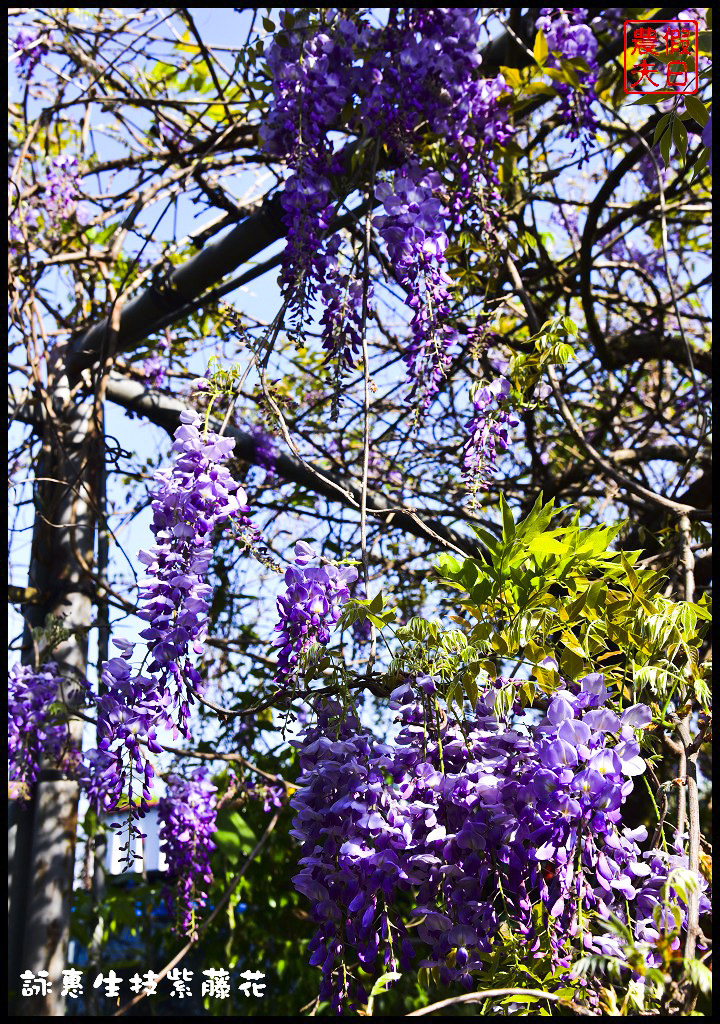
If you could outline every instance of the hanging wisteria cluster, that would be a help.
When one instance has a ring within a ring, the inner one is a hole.
[[[375,194],[383,204],[385,214],[375,218],[374,222],[386,245],[397,279],[406,292],[406,302],[414,312],[411,322],[412,339],[403,355],[412,385],[411,396],[422,381],[425,405],[429,403],[437,392],[451,362],[450,351],[458,333],[450,326],[450,287],[452,283],[446,271],[445,255],[449,242],[444,228],[448,211],[437,197],[441,190],[441,178],[435,171],[425,171],[418,165],[411,165],[396,173],[392,183],[380,183]]]
[[[14,36],[13,45],[17,55],[17,72],[20,78],[29,80],[35,68],[43,56],[47,55],[52,37],[52,33],[46,32],[27,32],[22,30]]]
[[[491,688],[461,729],[438,706],[435,679],[426,676],[407,681],[392,694],[402,728],[394,744],[378,743],[352,714],[333,701],[320,708],[317,722],[297,741],[303,773],[291,805],[297,809],[293,833],[304,845],[295,887],[310,900],[318,929],[312,942],[312,963],[323,967],[322,997],[332,999],[336,1010],[366,1001],[367,994],[348,966],[357,958],[370,971],[380,958],[388,970],[406,969],[411,965],[439,968],[442,980],[469,984],[500,937],[505,922],[523,939],[527,956],[549,954],[559,967],[570,965],[572,955],[588,951],[623,956],[622,942],[614,935],[597,934],[592,921],[616,918],[628,925],[639,940],[654,941],[669,925],[669,905],[677,905],[677,895],[667,887],[670,870],[688,858],[640,848],[648,832],[622,828],[621,807],[644,768],[636,732],[651,723],[650,708],[636,704],[618,716],[608,706],[609,694],[602,675],[593,674],[556,692],[540,724],[511,727],[495,712],[499,691]],[[399,905],[420,922],[410,938],[397,910]],[[701,894],[701,914],[710,908],[706,896]],[[541,923],[532,909],[542,906]]]
[[[203,681],[194,664],[194,656],[202,654],[208,629],[208,615],[212,589],[206,578],[213,555],[213,534],[216,527],[233,519],[244,530],[252,529],[245,495],[224,465],[234,448],[234,439],[202,434],[202,420],[195,412],[182,412],[173,447],[175,458],[172,469],[157,471],[155,478],[159,485],[153,493],[153,530],[157,543],[151,550],[139,552],[138,559],[147,566],[149,579],[140,589],[142,606],[137,615],[151,623],[140,635],[146,640],[152,659],[148,672],[158,676],[166,705],[179,708],[178,729],[187,735],[191,690],[204,691]]]
[[[251,434],[255,443],[255,447],[253,455],[253,465],[265,471],[265,482],[268,483],[276,478],[276,464],[278,456],[278,449],[274,438],[262,425],[248,421],[240,411],[235,416],[236,425],[241,429]]]
[[[55,236],[60,232],[63,222],[74,215],[78,209],[79,188],[78,184],[79,166],[77,157],[69,155],[61,155],[50,159],[46,183],[43,190],[33,195],[30,200],[23,199],[11,202],[9,220],[9,236],[13,253],[16,245],[24,240],[24,231],[35,229],[39,226],[41,216],[45,234],[49,237]]]
[[[172,774],[167,780],[167,795],[158,802],[158,815],[160,826],[160,836],[168,867],[168,883],[165,894],[169,907],[176,914],[176,931],[197,939],[198,913],[205,907],[212,879],[211,858],[215,845],[211,837],[216,832],[217,792],[206,768],[198,768],[188,779]]]
[[[85,783],[91,798],[107,811],[115,808],[123,794],[128,794],[130,819],[142,816],[150,799],[154,771],[146,752],[160,752],[156,729],[163,726],[187,736],[193,692],[202,693],[205,685],[194,661],[204,650],[212,589],[206,579],[213,554],[213,535],[217,525],[235,523],[244,538],[254,540],[257,533],[247,514],[246,496],[224,464],[233,450],[235,440],[203,433],[201,417],[192,412],[185,412],[175,433],[173,467],[156,471],[152,505],[155,546],[137,557],[147,566],[148,579],[141,587],[141,606],[137,614],[150,624],[141,634],[151,657],[145,674],[132,673],[133,644],[124,640],[113,640],[121,654],[103,664],[103,690],[97,701],[98,748],[85,753]]]
[[[561,98],[559,113],[564,122],[568,125],[570,139],[580,139],[584,154],[587,155],[592,135],[597,127],[597,120],[592,108],[594,89],[598,76],[597,54],[598,46],[596,37],[589,23],[589,9],[568,9],[543,8],[535,24],[544,33],[551,54],[558,53],[565,58],[582,58],[591,70],[583,76],[583,90],[577,89],[567,83],[555,83],[555,87]],[[549,64],[557,64],[555,58],[551,56]]]
[[[172,347],[171,332],[166,331],[166,336],[157,340],[156,347],[157,351],[144,360],[142,369],[147,386],[155,388],[160,388],[164,386],[167,379],[168,357]]]
[[[511,411],[502,407],[509,397],[512,389],[509,381],[503,377],[499,377],[489,384],[478,388],[473,395],[473,416],[467,426],[468,438],[464,447],[463,465],[466,484],[473,498],[479,487],[486,485],[489,474],[494,470],[500,453],[508,449],[510,428],[518,424],[518,419]]]
[[[79,192],[77,181],[79,169],[77,157],[70,155],[61,155],[52,159],[47,179],[43,211],[49,216],[51,224],[57,225],[63,220],[68,218],[76,211]]]
[[[84,752],[81,778],[86,794],[94,806],[106,812],[114,811],[125,798],[130,825],[144,814],[152,795],[154,769],[147,753],[161,753],[156,731],[163,720],[163,698],[154,679],[146,675],[133,673],[132,662],[135,644],[115,638],[112,643],[121,651],[120,656],[109,659],[104,663],[101,679],[101,693],[96,699],[98,747]]]
[[[386,212],[374,220],[412,312],[412,342],[405,356],[412,395],[418,392],[427,407],[448,367],[455,332],[450,321],[446,267],[447,223],[457,220],[459,197],[447,205],[447,189],[437,174],[423,170],[416,155],[418,144],[430,134],[442,138],[450,158],[448,174],[457,174],[457,188],[473,191],[481,165],[488,180],[494,173],[486,154],[494,139],[505,139],[511,133],[498,102],[507,88],[503,77],[481,78],[478,23],[473,9],[391,9],[387,26],[378,28],[362,18],[351,20],[328,8],[311,28],[306,14],[284,12],[282,26],[266,53],[273,86],[273,103],[260,132],[267,152],[287,160],[293,172],[282,193],[288,240],[281,278],[284,294],[302,314],[316,297],[322,303],[323,347],[343,365],[352,365],[361,345],[363,290],[357,256],[337,233],[328,237],[337,202],[333,198],[335,180],[346,171],[344,153],[334,148],[329,133],[340,130],[349,138],[374,138],[376,168],[381,147],[398,172],[376,192]]]
[[[343,606],[350,598],[349,586],[358,578],[356,568],[326,564],[312,567],[309,563],[317,560],[318,556],[304,541],[295,545],[295,567],[289,567],[285,574],[286,592],[278,597],[277,604],[280,620],[274,628],[279,634],[274,644],[279,648],[276,682],[283,687],[289,687],[296,677],[303,655],[314,644],[327,645],[330,640],[330,626],[340,619]]]
[[[32,666],[17,664],[9,669],[8,706],[8,753],[11,782],[16,784],[13,788],[17,798],[27,799],[37,779],[43,762],[56,766],[66,746],[68,738],[67,721],[59,721],[53,706],[61,699],[66,687],[56,663],[48,662],[36,670]]]

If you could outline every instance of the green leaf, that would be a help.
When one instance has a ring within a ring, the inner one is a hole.
[[[505,79],[514,91],[517,91],[520,87],[522,82],[521,75],[518,69],[506,66],[501,66],[500,71]]]
[[[477,683],[475,679],[469,676],[464,682],[464,687],[463,685],[464,692],[472,707],[474,708],[477,704],[479,691]]]
[[[659,146],[665,167],[668,167],[670,163],[670,151],[672,143],[672,136],[669,128],[662,137],[660,141]]]
[[[213,834],[212,838],[217,847],[224,852],[232,855],[236,855],[241,852],[241,844],[239,836],[235,833],[229,831],[221,830]]]
[[[621,552],[621,563],[626,573],[631,586],[634,590],[638,587],[639,583],[638,577],[634,570],[628,561],[624,552]]]
[[[490,595],[493,589],[493,580],[487,577],[474,586],[470,594],[475,607],[477,608],[481,607]]]
[[[698,123],[704,127],[707,123],[709,117],[709,113],[703,102],[696,95],[687,95],[685,98],[685,104],[688,112]]]
[[[576,655],[581,659],[587,657],[587,653],[584,651],[577,638],[570,630],[564,630],[561,634],[561,640],[565,647]]]
[[[503,522],[503,539],[507,544],[515,537],[515,522],[511,511],[505,500],[504,496],[501,493],[500,498]]]
[[[687,130],[681,120],[676,119],[673,126],[673,137],[675,144],[685,162],[687,156],[688,138]]]
[[[709,162],[711,154],[711,149],[705,146],[701,151],[693,167],[693,180],[700,176]]]
[[[549,55],[549,49],[547,40],[542,30],[539,30],[536,37],[533,49],[533,57],[541,68],[545,63]]]
[[[701,961],[689,958],[685,958],[683,962],[685,970],[693,985],[700,990],[701,994],[708,995],[712,993],[712,971],[704,964]]]
[[[667,94],[649,94],[632,101],[631,105],[635,105],[646,104],[657,105],[667,99]]]
[[[537,557],[542,557],[550,555],[562,555],[566,553],[567,549],[567,543],[564,543],[558,539],[557,534],[561,531],[550,531],[539,536],[532,541],[529,545],[530,552]]]
[[[389,972],[380,976],[374,984],[368,999],[367,1008],[367,1015],[372,1017],[375,997],[386,992],[391,983],[402,977],[401,973],[395,972]]]
[[[562,73],[563,77],[573,88],[578,89],[581,87],[581,82],[574,68],[569,64],[564,61],[562,63]]]
[[[542,691],[547,694],[550,694],[558,688],[560,681],[559,674],[553,669],[549,669],[542,666],[535,666],[533,673]]]
[[[665,113],[660,119],[656,127],[654,132],[652,145],[655,146],[660,136],[665,130],[671,118],[671,113]]]
[[[471,524],[471,527],[474,533],[485,547],[494,555],[497,551],[499,543],[496,537],[488,531],[483,528],[478,526],[475,524]]]
[[[568,618],[570,622],[574,621],[578,617],[585,606],[586,602],[587,602],[588,590],[584,590],[567,610]]]
[[[462,566],[461,577],[462,582],[467,592],[471,593],[473,588],[478,580],[482,568],[472,559],[467,559]]]
[[[436,570],[440,575],[451,578],[459,575],[463,568],[463,564],[454,556],[443,552],[438,558],[436,564]]]
[[[590,73],[592,69],[587,61],[581,57],[575,57],[571,58],[564,58],[563,63],[568,64],[574,68],[585,73]]]
[[[386,623],[383,619],[373,614],[368,612],[367,617],[376,627],[382,630]]]
[[[712,34],[711,30],[706,32],[700,32],[698,38],[699,52],[708,54],[712,53]]]
[[[241,839],[252,846],[256,843],[257,839],[256,835],[243,818],[238,811],[234,810],[229,814],[229,819]]]
[[[563,650],[560,657],[560,665],[563,675],[571,679],[576,679],[584,673],[585,667],[585,662],[582,656],[566,646]]]
[[[566,330],[571,336],[576,337],[578,336],[579,330],[578,326],[575,323],[569,316],[564,316],[562,320],[564,326]]]
[[[397,972],[389,972],[380,976],[374,984],[371,993],[372,997],[376,996],[387,991],[392,982],[399,979],[402,975]]]

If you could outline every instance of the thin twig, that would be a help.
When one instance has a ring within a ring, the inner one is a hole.
[[[547,372],[553,394],[562,417],[573,435],[591,459],[603,472],[606,476],[631,493],[658,506],[682,516],[691,516],[704,519],[711,519],[712,515],[711,510],[702,510],[674,501],[648,489],[621,473],[603,456],[588,441],[564,398],[561,387],[552,365],[548,363]],[[533,334],[540,330],[540,323],[531,300],[526,291],[512,257],[508,253],[506,263],[514,284],[526,309]]]
[[[367,546],[367,511],[370,433],[369,420],[370,407],[369,394],[369,356],[367,340],[368,299],[369,285],[369,260],[372,231],[371,211],[374,205],[374,183],[379,151],[379,139],[376,144],[367,202],[367,210],[365,220],[363,262],[363,289],[361,323],[364,392],[363,393],[363,464],[360,514],[361,548],[366,600],[370,598],[369,585],[369,560]],[[375,624],[371,622],[371,652],[367,668],[367,676],[369,679],[376,655],[377,641]]]
[[[511,988],[501,988],[466,994],[446,999],[411,1012],[406,1016],[414,1016],[427,1015],[454,1005],[481,1002],[491,999],[507,996],[532,997],[564,1005],[572,1008],[574,1012],[589,1015],[593,1015],[586,1009],[554,993],[550,993],[537,989]]]

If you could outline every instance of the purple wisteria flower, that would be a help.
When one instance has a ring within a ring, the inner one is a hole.
[[[63,222],[77,213],[79,192],[78,179],[79,170],[77,157],[70,155],[61,155],[51,159],[44,194],[39,200],[35,195],[29,200],[22,199],[12,205],[9,217],[11,243],[18,243],[24,240],[23,226],[30,235],[40,226],[40,216],[45,230],[49,236],[55,236],[60,232]],[[13,244],[12,253],[16,251]]]
[[[476,187],[469,161],[495,141],[504,141],[513,133],[498,101],[507,88],[504,78],[484,79],[480,76],[479,26],[473,9],[391,9],[387,27],[372,26],[364,15],[351,20],[335,10],[320,24],[311,25],[307,14],[294,12],[291,25],[282,15],[282,28],[267,50],[267,64],[273,81],[273,103],[259,134],[268,154],[287,158],[293,172],[281,195],[288,237],[281,276],[283,292],[300,314],[317,298],[322,307],[323,346],[341,369],[354,365],[362,343],[363,285],[355,254],[339,233],[328,237],[337,203],[332,200],[335,179],[348,171],[329,137],[338,127],[359,138],[372,137],[389,152],[398,170],[392,191],[397,201],[378,193],[386,208],[383,235],[413,314],[411,343],[405,357],[413,394],[419,391],[426,406],[431,402],[448,367],[454,332],[448,320],[445,217],[456,221],[464,200],[456,195],[450,207],[443,207],[439,179],[420,170],[415,152],[418,142],[428,130],[441,137],[454,156],[449,165],[468,196]],[[488,165],[486,181],[494,176]],[[365,297],[371,309],[372,293]]]
[[[159,686],[168,709],[177,705],[179,710],[178,729],[187,735],[191,689],[203,690],[203,680],[194,665],[194,656],[202,653],[208,629],[208,615],[212,589],[206,580],[213,553],[213,534],[216,527],[232,520],[247,532],[254,530],[247,514],[246,496],[224,465],[234,448],[234,440],[211,434],[203,437],[201,417],[192,412],[182,412],[173,447],[175,459],[172,470],[159,470],[155,477],[158,486],[153,493],[153,530],[157,543],[151,550],[139,552],[138,557],[147,567],[149,579],[140,588],[142,606],[137,614],[151,624],[142,633],[152,657],[148,671],[159,679]]]
[[[52,705],[59,701],[66,687],[56,663],[48,662],[36,670],[32,666],[17,664],[10,668],[8,682],[8,744],[9,774],[16,796],[24,800],[29,798],[31,790],[37,780],[42,763],[57,764],[68,742],[67,722],[58,721],[58,714],[53,712]]]
[[[289,567],[285,575],[287,590],[276,600],[280,619],[275,628],[279,635],[274,644],[279,648],[276,682],[286,688],[294,680],[303,654],[314,644],[328,645],[331,636],[330,628],[340,617],[343,606],[350,597],[349,585],[357,579],[357,571],[352,567],[340,567],[329,564],[318,567],[308,565],[318,557],[306,542],[299,542],[295,549],[296,567]]]
[[[709,149],[710,155],[708,162],[708,167],[712,170],[712,114],[709,114],[708,121],[703,131],[702,140],[703,145]]]
[[[162,387],[165,382],[166,376],[166,360],[160,355],[151,355],[143,363],[143,372],[146,383],[149,387],[156,388]]]
[[[239,413],[236,417],[236,422],[239,427],[251,434],[255,442],[255,453],[254,460],[257,466],[265,471],[265,480],[269,481],[276,477],[276,461],[279,453],[274,437],[260,424],[249,422]]]
[[[176,914],[176,931],[197,939],[198,914],[206,906],[209,889],[212,883],[211,855],[215,848],[212,836],[216,831],[217,802],[216,797],[217,790],[210,779],[207,768],[198,768],[188,779],[172,774],[167,781],[167,795],[159,800],[158,811],[161,844],[167,859],[170,885],[164,891],[169,906]]]
[[[321,319],[323,346],[331,357],[336,357],[342,367],[353,368],[362,348],[362,322],[363,288],[362,280],[344,271],[341,266],[340,257],[341,240],[339,235],[334,235],[325,246],[325,276],[319,289],[324,309]],[[369,309],[372,304],[373,288],[369,284],[367,300]]]
[[[52,34],[45,31],[36,32],[32,31],[27,32],[22,30],[14,37],[13,46],[18,54],[17,73],[20,78],[28,80],[41,58],[49,52],[48,44],[51,40]]]
[[[473,396],[474,415],[467,425],[468,438],[464,446],[463,466],[466,483],[473,499],[479,487],[487,485],[488,477],[495,469],[499,453],[509,448],[509,430],[519,422],[513,413],[502,407],[510,396],[512,389],[510,382],[504,377],[500,377],[490,383],[477,389]]]
[[[166,383],[167,375],[167,358],[171,348],[172,342],[168,332],[165,337],[158,340],[156,353],[148,357],[143,363],[143,373],[148,386],[154,388],[161,388]]]
[[[120,656],[109,659],[103,665],[101,694],[96,698],[98,749],[89,753],[89,764],[93,770],[84,772],[85,786],[90,798],[107,810],[113,809],[117,803],[116,797],[127,791],[130,806],[138,808],[138,817],[142,815],[152,794],[154,770],[146,752],[160,753],[162,749],[157,741],[157,728],[162,720],[163,698],[153,678],[132,674],[132,659],[135,645],[123,640],[113,640],[121,652]],[[137,788],[142,796],[136,801]]]
[[[44,212],[48,215],[51,226],[57,227],[61,221],[66,219],[73,215],[76,211],[79,192],[77,183],[78,173],[78,161],[76,156],[68,155],[62,155],[52,159],[46,185]]]
[[[594,97],[594,87],[598,77],[597,60],[598,42],[589,23],[588,9],[571,9],[543,8],[535,26],[544,32],[551,54],[558,54],[565,58],[583,58],[591,69],[585,76],[582,91],[564,83],[555,83],[555,87],[561,97],[560,116],[569,127],[569,139],[580,139],[585,159],[589,148],[590,139],[598,123],[592,108]],[[551,56],[548,65],[553,66],[558,62]]]
[[[397,173],[392,184],[381,183],[376,190],[377,198],[383,203],[385,214],[373,219],[386,245],[396,277],[406,292],[406,304],[414,311],[411,323],[412,339],[403,357],[407,365],[409,378],[413,383],[411,395],[421,387],[426,408],[438,390],[451,362],[451,349],[457,335],[450,323],[450,293],[451,279],[448,275],[445,254],[449,243],[445,227],[445,219],[448,212],[437,195],[441,185],[440,176],[435,172],[426,172],[417,165],[408,167]]]
[[[263,809],[265,813],[269,813],[275,808],[282,808],[286,802],[287,793],[286,788],[282,782],[275,784],[269,784],[265,781],[260,782],[247,785],[246,791],[249,796],[263,801]]]
[[[138,555],[147,568],[149,578],[141,586],[139,616],[150,623],[140,635],[146,640],[150,657],[146,675],[135,674],[132,669],[134,644],[124,640],[113,640],[121,655],[107,660],[103,667],[103,692],[97,700],[98,748],[86,753],[83,781],[91,800],[107,811],[117,806],[122,794],[127,794],[129,823],[143,816],[151,796],[154,772],[148,753],[160,753],[157,731],[162,725],[188,736],[190,707],[194,702],[193,691],[202,692],[204,685],[194,660],[204,652],[212,590],[207,577],[213,553],[214,528],[232,522],[253,542],[258,533],[247,516],[246,496],[224,464],[232,452],[235,440],[201,432],[202,419],[194,412],[185,412],[175,433],[173,467],[156,472],[152,506],[155,547]]]
[[[525,940],[528,956],[540,951],[541,930],[547,934],[557,967],[568,967],[582,922],[584,948],[601,953],[608,938],[593,922],[614,916],[629,925],[638,939],[653,931],[664,900],[675,903],[678,895],[666,892],[669,873],[679,863],[654,850],[643,854],[639,844],[647,838],[646,829],[623,830],[620,809],[644,767],[635,731],[650,723],[650,710],[639,704],[618,716],[606,705],[610,697],[602,675],[594,673],[556,693],[540,723],[515,729],[496,716],[497,688],[490,687],[462,728],[446,717],[441,721],[435,701],[438,681],[430,677],[409,678],[391,694],[402,728],[393,744],[380,743],[337,701],[318,706],[316,726],[308,724],[298,741],[302,771],[291,805],[296,809],[293,834],[303,845],[296,887],[310,902],[318,928],[311,944],[312,962],[323,969],[321,997],[331,999],[338,1013],[363,1002],[367,995],[346,967],[358,957],[366,970],[406,968],[414,957],[416,965],[437,968],[443,981],[472,985],[474,972],[483,970],[483,957],[504,941],[501,929],[506,922]],[[420,922],[409,938],[396,907],[407,905]],[[541,904],[544,924],[532,910]],[[497,680],[499,686],[516,685],[513,680]],[[703,893],[701,913],[710,907]]]

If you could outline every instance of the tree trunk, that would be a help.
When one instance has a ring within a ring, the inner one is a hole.
[[[36,512],[28,584],[37,594],[37,601],[24,609],[26,627],[23,646],[24,663],[57,662],[66,684],[86,674],[89,629],[92,625],[92,577],[96,516],[95,485],[99,454],[93,399],[71,396],[68,384],[52,389],[53,415],[44,417],[43,444],[35,491]],[[13,855],[10,864],[9,939],[11,1012],[25,1016],[64,1016],[64,1001],[61,996],[62,970],[67,964],[79,794],[79,785],[51,766],[45,766],[27,806],[14,808],[12,825]],[[20,972],[47,971],[51,987],[47,995],[21,996]],[[59,645],[32,632],[45,624],[50,615],[71,632]],[[72,724],[70,748],[81,749],[82,722]]]

